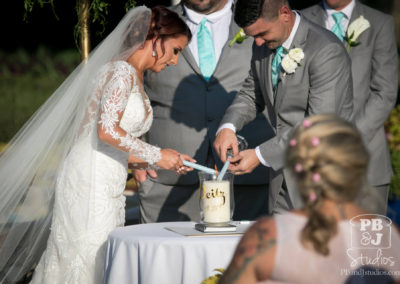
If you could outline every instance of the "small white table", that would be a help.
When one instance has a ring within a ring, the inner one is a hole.
[[[207,235],[198,232],[200,236],[185,236],[165,228],[176,229],[183,228],[187,231],[194,227],[195,222],[169,222],[163,223],[142,224],[118,228],[110,234],[107,242],[105,266],[105,283],[114,284],[157,284],[185,284],[200,283],[204,279],[216,273],[213,269],[220,268],[226,268],[229,264],[241,235],[225,235],[221,236]],[[249,225],[238,225],[239,231],[244,231]]]

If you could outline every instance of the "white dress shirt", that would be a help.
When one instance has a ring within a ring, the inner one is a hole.
[[[294,10],[295,16],[295,22],[293,27],[289,36],[286,40],[282,45],[284,48],[289,50],[291,46],[293,40],[299,26],[301,16],[295,11]],[[267,161],[265,161],[261,154],[259,147],[258,145],[255,149],[256,154],[260,162],[265,166],[270,167],[270,166]],[[231,123],[226,123],[222,125],[221,125],[217,131],[217,135],[222,129],[226,128],[230,129],[236,132],[236,127]]]
[[[198,65],[199,63],[197,43],[197,33],[200,23],[203,18],[207,18],[206,26],[212,35],[213,41],[215,58],[215,62],[218,62],[224,46],[228,39],[229,35],[229,29],[231,21],[232,15],[232,8],[233,0],[228,0],[224,7],[220,10],[213,13],[207,15],[199,13],[184,6],[185,11],[187,16],[186,22],[190,29],[193,35],[191,40],[188,45],[188,46],[196,61]]]
[[[333,26],[335,25],[335,21],[332,16],[333,13],[338,12],[342,12],[344,15],[343,20],[342,18],[341,24],[343,31],[347,31],[347,30],[351,16],[353,10],[355,5],[355,0],[352,0],[346,7],[339,11],[333,9],[328,6],[325,1],[323,1],[323,5],[326,13],[325,16],[325,26],[328,30],[332,30]]]

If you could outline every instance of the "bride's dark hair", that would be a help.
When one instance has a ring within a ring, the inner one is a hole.
[[[165,52],[164,45],[164,40],[169,37],[177,37],[181,35],[186,36],[189,42],[192,36],[191,32],[185,22],[180,18],[178,14],[162,6],[156,6],[151,9],[152,11],[151,21],[150,28],[147,35],[146,40],[149,40],[153,38],[160,39],[161,41],[161,46],[163,53]]]

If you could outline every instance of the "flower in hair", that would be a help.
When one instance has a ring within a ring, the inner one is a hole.
[[[295,171],[298,173],[302,171],[303,169],[302,165],[299,163],[298,162],[295,166]]]
[[[313,145],[314,147],[318,145],[319,145],[320,141],[320,138],[318,137],[313,137],[311,140],[312,147]]]
[[[312,123],[307,119],[305,119],[302,124],[303,126],[303,127],[307,128],[311,126]]]
[[[321,179],[321,177],[319,173],[314,173],[312,177],[312,181],[316,183],[320,181]]]
[[[293,139],[290,140],[289,145],[293,147],[297,145],[297,140],[293,138]]]
[[[317,196],[315,192],[313,190],[311,193],[310,191],[309,197],[309,201],[314,202],[317,198]]]

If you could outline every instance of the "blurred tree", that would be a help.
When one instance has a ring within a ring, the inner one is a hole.
[[[76,24],[74,34],[76,43],[80,47],[80,51],[82,60],[86,59],[90,51],[90,23],[99,23],[102,28],[98,31],[101,35],[105,31],[105,27],[107,22],[106,17],[108,14],[108,9],[111,4],[106,0],[76,0],[76,5],[75,7],[78,18],[78,23]],[[56,18],[58,18],[55,12],[54,5],[54,0],[24,0],[24,5],[25,11],[24,20],[26,20],[28,13],[31,13],[35,5],[39,5],[42,9],[45,4],[50,4]],[[126,11],[135,6],[137,1],[133,0],[126,0],[124,5]]]

